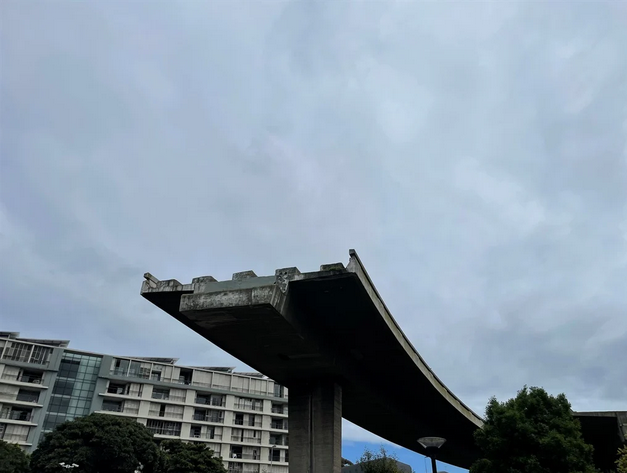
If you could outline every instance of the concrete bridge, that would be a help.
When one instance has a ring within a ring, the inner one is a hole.
[[[422,454],[427,453],[416,441],[421,436],[442,436],[448,440],[437,455],[440,460],[467,469],[478,456],[472,433],[482,425],[482,419],[466,406],[439,380],[404,334],[385,305],[355,251],[351,250],[347,267],[340,263],[323,265],[318,272],[302,273],[295,267],[279,269],[273,276],[258,277],[251,271],[234,274],[232,280],[218,282],[211,276],[194,278],[191,284],[182,284],[175,280],[159,281],[147,272],[141,292],[145,298],[213,343],[250,366],[289,388],[290,471],[298,473],[339,473],[341,457],[341,421],[342,417],[392,442]]]

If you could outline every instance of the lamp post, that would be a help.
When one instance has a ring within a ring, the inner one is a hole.
[[[273,453],[276,446],[276,444],[275,444],[271,446],[270,451],[270,473],[273,473]]]
[[[431,458],[432,469],[432,473],[437,473],[436,459],[436,455],[437,451],[446,441],[446,439],[439,437],[423,437],[418,439],[418,441],[427,451],[428,456]]]

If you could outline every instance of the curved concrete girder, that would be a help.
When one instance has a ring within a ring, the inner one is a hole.
[[[221,348],[285,386],[298,385],[311,379],[330,379],[342,386],[344,418],[388,440],[420,453],[426,453],[416,440],[422,436],[437,435],[448,439],[438,455],[442,461],[468,468],[477,455],[472,434],[482,423],[481,419],[467,407],[438,379],[406,337],[383,302],[356,253],[351,249],[349,265],[345,268],[342,264],[323,265],[318,272],[302,273],[295,268],[277,270],[275,276],[258,277],[251,272],[235,273],[233,280],[217,282],[213,277],[194,278],[192,284],[184,285],[175,280],[159,281],[148,274],[142,288],[143,296]]]

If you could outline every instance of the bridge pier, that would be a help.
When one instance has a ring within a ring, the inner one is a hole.
[[[289,386],[289,446],[290,450],[289,473],[341,473],[341,437],[342,415],[342,387],[333,381],[327,380],[317,380]]]

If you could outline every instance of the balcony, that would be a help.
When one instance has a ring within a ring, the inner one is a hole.
[[[10,443],[27,443],[28,439],[28,434],[11,434],[5,433],[2,435],[0,435],[0,439]]]
[[[268,442],[272,445],[279,446],[288,446],[288,439],[286,436],[284,439],[280,437],[274,437],[270,436],[270,442]]]
[[[17,361],[22,363],[35,364],[44,366],[48,366],[50,357],[53,351],[52,348],[17,342],[9,342],[9,344],[4,350],[2,357],[3,360]],[[2,352],[2,348],[0,348],[0,352]]]
[[[158,392],[153,392],[151,398],[152,396],[152,399],[162,400],[174,402],[180,402],[184,403],[186,399],[185,396],[171,395]]]
[[[193,419],[196,420],[205,422],[222,423],[224,422],[224,417],[222,416],[213,415],[197,414],[196,413],[193,415]]]
[[[17,375],[3,374],[1,379],[26,383],[37,385],[42,385],[43,380],[42,376],[24,375]]]
[[[161,411],[158,409],[150,409],[148,414],[149,416],[158,417],[168,418],[179,419],[183,419],[183,413],[173,412]]]
[[[123,412],[123,410],[124,410],[122,405],[109,405],[103,404],[102,409],[103,411],[112,412]]]
[[[243,419],[239,419],[235,418],[233,421],[233,425],[249,426],[256,427],[261,427],[263,422],[259,421],[254,421],[252,422],[249,420],[244,421]]]
[[[225,398],[209,398],[201,396],[197,396],[194,402],[197,404],[203,405],[207,405],[221,407],[225,407],[226,402]]]
[[[232,436],[230,440],[238,442],[250,443],[261,444],[261,438],[259,437],[255,437],[243,436],[245,437],[239,436]]]
[[[274,406],[271,408],[271,412],[276,414],[280,414],[287,415],[288,413],[288,408],[283,406],[279,407],[278,406]]]
[[[34,403],[38,403],[39,399],[39,393],[34,392],[36,393],[23,392],[19,391],[15,399],[16,401]]]
[[[246,410],[252,410],[262,412],[263,408],[262,405],[257,405],[246,403],[237,403],[233,406],[237,409]]]
[[[190,437],[195,439],[216,440],[221,440],[222,438],[222,434],[218,434],[209,432],[204,432],[206,433],[192,433],[191,432]]]
[[[148,427],[148,430],[155,435],[160,435],[178,437],[180,436],[180,431],[171,430],[167,429],[152,428]]]
[[[272,422],[270,428],[278,430],[288,430],[287,424],[283,423]]]
[[[2,411],[0,414],[0,419],[4,419],[20,421],[29,422],[32,418],[32,413],[24,411]]]
[[[261,457],[260,453],[247,453],[233,452],[229,455],[231,459],[240,459],[255,460],[259,460],[262,458]]]

